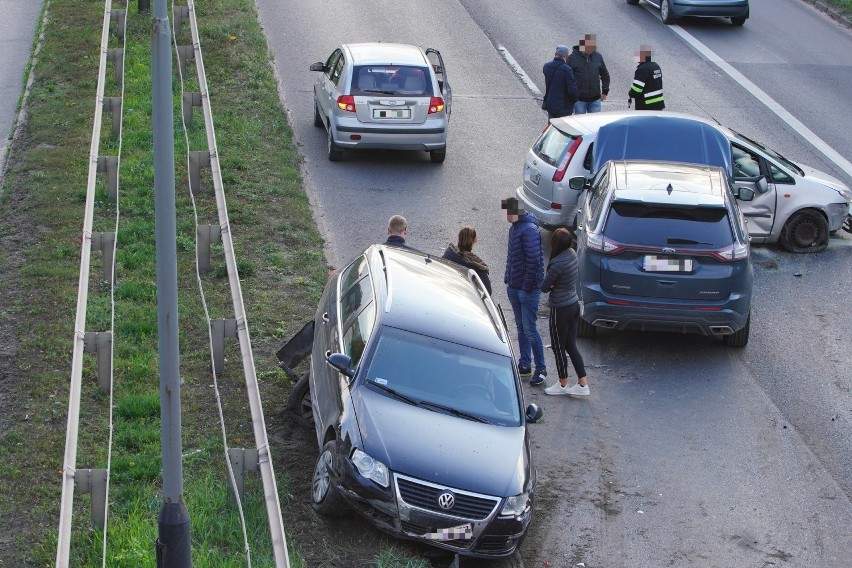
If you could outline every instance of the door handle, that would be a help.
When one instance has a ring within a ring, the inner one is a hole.
[[[321,318],[324,324],[329,322],[329,317],[327,312],[322,314]]]

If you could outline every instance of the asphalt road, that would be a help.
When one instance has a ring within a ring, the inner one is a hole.
[[[22,91],[24,70],[29,59],[35,30],[42,3],[38,0],[0,0],[0,73],[0,165],[4,162],[4,158],[9,141],[9,135],[15,120],[18,100]]]
[[[848,566],[852,551],[852,400],[849,284],[852,273],[850,238],[836,238],[822,255],[793,256],[768,246],[754,248],[756,279],[751,342],[745,350],[730,349],[706,338],[665,334],[611,333],[580,343],[589,368],[592,396],[582,400],[546,397],[540,389],[526,387],[528,399],[544,406],[545,420],[532,428],[540,479],[536,518],[521,554],[527,566],[657,566]],[[638,44],[651,43],[664,73],[667,107],[710,117],[772,146],[791,159],[831,172],[852,184],[848,173],[801,137],[762,102],[659,21],[654,12],[616,0],[583,1],[529,0],[522,5],[506,0],[464,0],[437,2],[339,1],[331,11],[327,5],[289,0],[256,0],[281,82],[280,90],[304,157],[306,185],[327,243],[328,261],[337,268],[368,244],[384,240],[386,218],[397,212],[409,217],[412,245],[439,255],[464,223],[478,227],[478,253],[490,264],[498,284],[504,268],[507,224],[498,203],[520,183],[524,153],[546,122],[531,93],[496,48],[503,45],[542,90],[541,68],[557,43],[575,44],[584,32],[595,32],[613,78],[607,109],[624,108]],[[312,62],[324,60],[340,42],[377,40],[412,43],[441,50],[455,95],[447,161],[432,165],[425,153],[349,153],[341,164],[326,161],[324,132],[312,126]],[[852,78],[852,35],[795,0],[752,0],[752,17],[742,29],[722,21],[684,21],[680,27],[749,78],[842,156],[852,155],[848,113]],[[497,285],[494,298],[507,307],[505,292]]]

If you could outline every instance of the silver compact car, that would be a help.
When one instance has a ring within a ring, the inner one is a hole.
[[[755,199],[739,204],[747,220],[752,244],[777,243],[790,252],[818,252],[826,248],[830,234],[848,224],[852,192],[843,182],[819,170],[793,162],[766,146],[731,129],[689,114],[662,111],[653,113],[653,118],[659,122],[661,131],[673,122],[687,121],[707,125],[722,133],[731,143],[732,180],[737,187],[747,187],[755,191]],[[523,184],[515,193],[527,210],[536,216],[545,228],[576,227],[577,202],[581,199],[581,191],[570,187],[569,181],[572,177],[583,176],[589,179],[593,176],[593,147],[601,128],[632,117],[643,116],[642,111],[620,111],[586,114],[553,119],[528,152],[524,164]],[[653,149],[661,155],[641,155],[642,159],[670,160],[663,145],[655,145]],[[641,157],[624,155],[625,159]]]
[[[728,17],[733,25],[741,27],[749,16],[749,0],[645,0],[659,9],[662,21],[666,24],[674,24],[677,18],[689,16],[706,17]],[[640,0],[626,0],[628,4],[635,5],[639,4]]]
[[[356,43],[339,46],[325,61],[312,64],[309,69],[322,73],[314,85],[314,124],[327,130],[327,154],[330,161],[339,161],[347,149],[421,150],[429,152],[432,162],[442,163],[446,156],[447,134],[452,102],[451,90],[441,55],[436,49],[422,49],[416,46],[390,43]]]

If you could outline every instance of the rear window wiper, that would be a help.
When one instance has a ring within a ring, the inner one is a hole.
[[[395,94],[395,91],[382,90],[374,89],[361,89],[362,92],[380,94],[391,95]]]
[[[416,406],[419,404],[416,400],[400,393],[396,390],[383,384],[376,382],[375,380],[369,379],[367,383],[378,388],[407,403],[411,405]]]
[[[671,237],[667,239],[667,244],[688,244],[707,245],[711,245],[715,244],[713,243],[704,242],[686,238],[675,238]]]
[[[465,418],[482,423],[489,423],[488,420],[481,417],[458,409],[427,401],[422,401],[418,404],[423,407],[439,409],[456,416]]]

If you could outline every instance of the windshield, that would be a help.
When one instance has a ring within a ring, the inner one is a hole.
[[[428,67],[389,65],[365,65],[354,67],[352,85],[350,94],[354,96],[363,95],[383,95],[431,97],[433,93],[431,79]]]
[[[792,170],[796,171],[799,175],[804,176],[803,170],[796,164],[775,151],[737,132],[732,130],[736,138],[746,142],[761,150],[769,156],[782,163]]]
[[[521,425],[519,400],[511,358],[383,325],[363,381],[383,394],[434,411],[505,426],[517,426]]]
[[[573,137],[564,133],[552,126],[549,126],[536,142],[533,149],[537,156],[551,166],[555,166],[559,164],[568,149],[577,137]]]
[[[661,206],[636,202],[614,202],[606,224],[605,233],[607,237],[618,242],[659,247],[678,245],[705,245],[719,248],[731,245],[733,237],[726,208]]]

